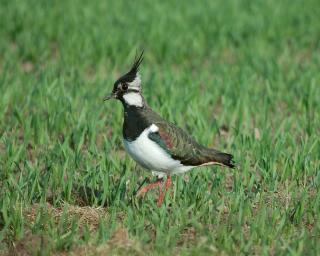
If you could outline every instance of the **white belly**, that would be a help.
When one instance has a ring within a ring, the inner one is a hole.
[[[161,173],[164,174],[175,174],[184,173],[194,167],[192,166],[186,166],[182,165],[180,161],[172,159],[169,154],[156,143],[148,138],[148,133],[158,131],[158,127],[153,124],[151,126],[145,129],[142,133],[136,140],[131,142],[124,139],[124,145],[126,150],[134,160],[140,164],[141,166],[154,172],[158,175]]]

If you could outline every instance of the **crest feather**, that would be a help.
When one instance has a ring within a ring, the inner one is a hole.
[[[137,73],[139,71],[139,67],[143,60],[143,57],[144,51],[143,49],[139,57],[135,57],[135,60],[132,67],[130,71],[131,72]]]

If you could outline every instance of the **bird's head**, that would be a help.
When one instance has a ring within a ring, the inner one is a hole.
[[[121,101],[125,104],[131,106],[131,105],[139,107],[143,107],[143,99],[141,95],[141,80],[139,72],[139,67],[143,59],[143,50],[139,57],[136,57],[134,62],[129,72],[120,77],[114,84],[113,90],[108,96],[104,98],[104,100],[117,99]]]

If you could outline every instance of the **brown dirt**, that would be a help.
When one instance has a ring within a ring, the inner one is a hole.
[[[53,255],[65,256],[66,255],[84,256],[91,255],[96,255],[100,256],[109,255],[146,255],[139,243],[133,239],[129,238],[128,230],[124,228],[120,227],[113,233],[110,239],[104,244],[98,246],[93,244],[89,244],[84,246],[80,246],[75,248],[70,252],[58,252]]]
[[[100,218],[107,214],[104,208],[97,208],[86,206],[82,207],[78,206],[65,204],[58,208],[55,208],[50,204],[48,202],[44,210],[57,222],[58,222],[60,218],[64,213],[69,217],[71,225],[71,219],[77,218],[79,222],[79,227],[87,225],[90,231],[95,231],[98,226]],[[37,214],[39,211],[41,206],[39,204],[35,204],[25,210],[25,215],[28,221],[33,222],[36,220]]]
[[[19,240],[10,244],[8,250],[2,254],[0,252],[0,255],[17,255],[21,256],[30,255],[36,255],[40,251],[44,252],[49,250],[48,244],[48,238],[42,235],[36,234],[31,234],[31,232],[27,232],[22,239]]]
[[[26,61],[21,64],[21,69],[26,73],[31,73],[34,69],[34,64],[30,61]]]

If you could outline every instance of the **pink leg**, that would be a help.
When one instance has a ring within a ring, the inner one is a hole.
[[[171,180],[171,176],[168,175],[165,183],[164,189],[161,193],[158,199],[157,204],[158,207],[162,207],[161,206],[163,202],[167,191],[172,184]]]
[[[149,190],[161,185],[163,180],[161,177],[160,179],[158,179],[154,182],[144,186],[139,190],[136,196],[139,197],[143,197]]]

